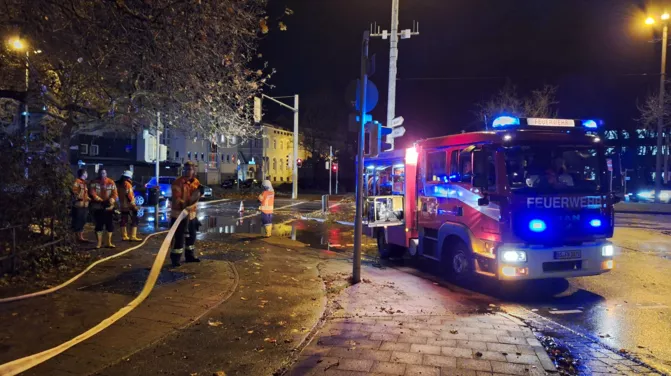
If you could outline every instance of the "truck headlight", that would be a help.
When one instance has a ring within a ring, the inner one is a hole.
[[[614,255],[614,246],[609,244],[602,247],[602,256],[606,257],[610,257]]]
[[[526,252],[522,251],[514,250],[504,250],[501,256],[503,261],[511,263],[520,262],[526,262],[527,258],[526,256]]]

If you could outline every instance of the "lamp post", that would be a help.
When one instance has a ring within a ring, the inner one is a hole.
[[[664,109],[665,82],[666,70],[666,64],[668,37],[668,23],[670,16],[669,14],[665,12],[660,17],[663,26],[662,41],[661,66],[659,85],[659,112],[657,128],[657,143],[655,179],[655,202],[659,204],[662,185],[662,161],[663,149],[663,125],[664,121],[663,117]],[[657,21],[652,17],[648,17],[645,22],[648,25],[653,25]]]

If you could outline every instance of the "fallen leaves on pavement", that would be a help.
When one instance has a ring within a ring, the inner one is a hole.
[[[208,325],[213,327],[217,327],[223,324],[221,323],[223,322],[216,320],[208,319]]]

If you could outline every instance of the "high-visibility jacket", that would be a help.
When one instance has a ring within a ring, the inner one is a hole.
[[[259,209],[262,213],[267,214],[273,214],[274,206],[274,193],[273,191],[269,191],[267,190],[262,193],[259,197],[259,201],[261,202]]]
[[[135,209],[135,198],[133,190],[132,183],[130,180],[123,180],[118,186],[120,210],[123,211],[130,211],[131,209]]]
[[[118,194],[115,182],[109,178],[99,179],[93,180],[90,184],[89,190],[92,200],[91,206],[98,209],[109,206],[107,203],[110,199],[115,200],[118,198]],[[102,199],[97,201],[97,198]]]
[[[74,206],[80,208],[84,208],[89,206],[89,201],[90,201],[88,185],[86,181],[78,177],[75,181],[72,189],[74,197]]]
[[[171,202],[171,218],[177,218],[184,209],[198,202],[200,195],[200,187],[201,185],[198,179],[194,178],[190,180],[186,177],[180,177],[173,182],[171,188],[172,195]],[[196,210],[195,206],[189,209],[189,219],[193,219],[196,218]]]

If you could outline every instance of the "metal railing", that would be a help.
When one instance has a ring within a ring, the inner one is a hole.
[[[0,257],[0,270],[3,274],[8,272],[12,273],[16,271],[16,263],[19,253],[17,247],[16,237],[17,229],[21,229],[21,226],[10,226],[0,229],[0,232],[11,231],[11,246],[9,250],[9,254]],[[55,239],[54,222],[53,217],[50,221],[49,230],[50,241],[40,245],[32,247],[21,251],[26,253],[50,247],[51,256],[55,254],[55,246],[63,241],[64,238]],[[44,236],[44,227],[43,224],[40,228],[40,234]],[[9,266],[4,265],[9,261]]]

